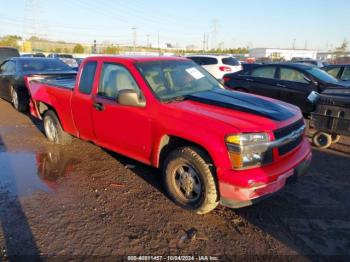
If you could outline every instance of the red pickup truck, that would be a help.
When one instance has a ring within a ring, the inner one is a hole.
[[[91,57],[84,60],[77,75],[73,77],[30,77],[25,80],[31,95],[30,110],[32,115],[43,120],[46,136],[50,141],[60,144],[70,143],[72,135],[163,170],[164,185],[171,198],[179,205],[200,214],[208,213],[220,203],[233,209],[249,205],[283,188],[288,179],[305,173],[311,158],[311,151],[309,143],[304,134],[305,125],[300,110],[292,105],[268,98],[227,90],[207,72],[193,62],[184,58],[174,57]]]

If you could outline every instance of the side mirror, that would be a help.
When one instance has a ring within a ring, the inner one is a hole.
[[[135,90],[130,89],[127,89],[119,91],[117,98],[117,103],[121,105],[137,107],[145,107],[146,105],[145,101],[141,101],[139,98],[139,96]]]
[[[316,81],[308,78],[309,77],[304,76],[304,79],[309,83],[315,86],[318,86],[320,84]]]

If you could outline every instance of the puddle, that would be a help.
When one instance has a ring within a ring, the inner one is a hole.
[[[0,150],[0,194],[6,194],[13,197],[18,196],[27,196],[37,191],[43,191],[49,193],[55,191],[58,187],[56,180],[61,177],[67,176],[72,171],[74,163],[72,159],[65,157],[63,153],[59,151],[41,153],[19,152],[21,153],[5,152]]]

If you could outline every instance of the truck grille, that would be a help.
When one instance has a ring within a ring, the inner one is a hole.
[[[299,129],[304,125],[304,121],[305,120],[301,119],[294,123],[292,123],[292,124],[282,128],[275,131],[274,130],[274,135],[276,140],[280,139],[290,134],[294,131]],[[282,146],[278,147],[278,151],[280,156],[284,155],[288,153],[294,149],[302,142],[303,136],[302,134],[301,136],[294,140]]]

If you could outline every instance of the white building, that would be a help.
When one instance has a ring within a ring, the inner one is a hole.
[[[249,50],[250,57],[253,57],[257,59],[262,58],[280,59],[282,58],[287,61],[292,59],[293,58],[305,58],[316,59],[317,57],[317,51],[315,50],[301,49],[291,49],[271,48],[254,48]]]

